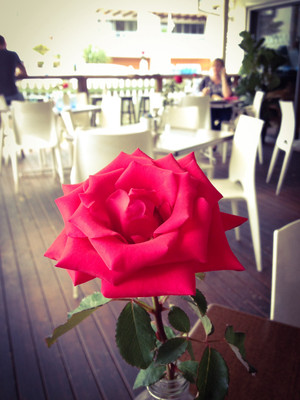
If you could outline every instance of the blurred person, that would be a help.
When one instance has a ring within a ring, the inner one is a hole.
[[[229,77],[227,77],[224,63],[223,59],[217,58],[212,62],[211,71],[211,75],[206,77],[200,82],[199,89],[203,95],[210,95],[214,99],[230,97],[232,95],[232,91],[230,85],[230,81]]]
[[[17,100],[24,101],[23,95],[19,92],[15,82],[17,74],[26,77],[27,75],[27,71],[19,57],[17,53],[9,50],[7,50],[7,45],[4,37],[0,34],[0,94],[4,95],[5,99],[9,106],[12,100]]]
[[[214,100],[219,100],[230,97],[232,93],[229,77],[226,74],[225,66],[223,60],[217,57],[212,63],[211,68],[211,72],[210,76],[203,78],[199,85],[199,91],[204,95],[208,95]],[[211,107],[211,113],[212,129],[220,130],[222,121],[230,121],[232,113],[232,108],[215,108]]]

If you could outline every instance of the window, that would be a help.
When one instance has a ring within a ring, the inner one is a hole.
[[[135,20],[112,20],[110,21],[109,21],[112,27],[112,30],[119,32],[132,31],[137,31],[137,21]]]
[[[251,17],[250,31],[255,34],[256,39],[265,38],[264,46],[278,50],[288,58],[289,67],[295,70],[298,68],[298,62],[300,34],[300,4],[296,5],[272,7],[253,11],[252,10]]]
[[[175,21],[175,27],[173,30],[174,33],[195,34],[204,34],[205,28],[205,23],[176,23]]]

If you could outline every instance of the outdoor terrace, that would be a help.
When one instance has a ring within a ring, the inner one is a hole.
[[[94,281],[80,286],[78,300],[73,300],[71,280],[65,271],[53,267],[53,263],[42,255],[62,229],[63,223],[54,201],[62,192],[59,182],[47,174],[31,174],[21,179],[21,193],[15,196],[11,168],[9,164],[3,167],[0,179],[0,227],[1,247],[0,270],[0,352],[1,356],[0,371],[0,399],[5,400],[11,399],[50,400],[64,399],[125,400],[134,398],[132,387],[137,371],[122,360],[116,347],[114,339],[115,323],[123,304],[118,302],[106,305],[83,322],[80,326],[63,337],[49,350],[43,339],[49,335],[54,327],[64,322],[68,311],[76,307],[82,297],[99,289],[99,282]],[[245,223],[241,229],[241,242],[236,242],[231,231],[228,236],[231,247],[246,269],[244,272],[214,272],[207,274],[206,279],[198,285],[209,301],[265,317],[269,316],[272,255],[272,236],[274,230],[300,217],[300,153],[294,153],[281,194],[276,197],[275,192],[280,163],[274,173],[274,178],[270,184],[264,183],[273,147],[272,141],[268,140],[264,147],[264,165],[257,164],[256,178],[262,247],[263,272],[256,271],[249,224]],[[33,170],[37,165],[36,154],[30,153],[20,163],[23,171]],[[225,176],[227,166],[218,161],[215,170],[215,176]],[[245,207],[241,206],[239,215],[247,216]],[[66,169],[66,179],[69,173]]]

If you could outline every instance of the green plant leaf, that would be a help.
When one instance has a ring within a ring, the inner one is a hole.
[[[81,301],[79,306],[74,310],[68,313],[68,318],[67,322],[59,326],[54,329],[52,335],[46,338],[45,339],[48,347],[55,343],[58,338],[76,326],[100,307],[107,303],[111,301],[111,299],[103,297],[102,293],[97,292],[89,296],[88,296]]]
[[[202,292],[197,289],[196,290],[196,294],[197,295],[188,297],[189,296],[184,296],[190,306],[198,316],[201,321],[207,336],[212,334],[214,330],[214,328],[210,320],[206,314],[207,308],[207,302],[205,297],[202,293]]]
[[[186,380],[187,379],[189,382],[194,383],[195,381],[197,376],[197,372],[199,364],[197,361],[193,361],[189,360],[187,361],[181,362],[178,368],[182,373]]]
[[[151,326],[151,322],[149,314],[141,307],[133,302],[129,302],[122,311],[118,319],[116,329],[116,342],[122,356],[129,364],[143,369],[147,368],[151,363],[153,358],[153,351],[155,347],[156,341],[155,333]]]
[[[196,278],[200,280],[204,280],[206,275],[206,273],[204,272],[200,272],[195,274]]]
[[[173,331],[171,327],[164,325],[164,330],[168,340],[169,339],[176,337],[176,335],[174,331]]]
[[[191,360],[193,360],[194,362],[195,358],[193,349],[192,342],[190,340],[188,341],[187,350],[191,358]]]
[[[207,346],[204,352],[201,360],[199,364],[198,372],[196,382],[199,394],[196,400],[223,400],[227,394],[229,382],[228,368],[223,358],[220,353],[216,350]]]
[[[152,384],[153,384],[159,380],[164,376],[166,369],[167,368],[163,365],[157,365],[155,362],[151,363],[147,369],[144,369],[140,370],[138,374],[134,383],[133,389],[136,389],[142,386],[148,386]]]
[[[180,338],[176,337],[178,338],[173,338],[168,340],[159,347],[157,354],[156,362],[162,364],[167,364],[176,361],[185,351],[187,347],[188,341],[186,338]]]
[[[172,306],[168,314],[168,319],[171,325],[178,331],[188,333],[190,330],[190,320],[187,314],[180,308],[176,306]]]
[[[245,335],[245,333],[239,332],[235,332],[233,327],[231,326],[227,326],[225,333],[225,339],[240,362],[244,365],[248,372],[254,375],[257,371],[254,367],[250,365],[246,359],[246,353],[244,345]]]
[[[196,294],[195,296],[191,296],[194,300],[202,315],[205,315],[207,310],[207,302],[205,297],[202,293],[202,292],[197,289],[196,290]]]
[[[100,292],[94,292],[94,293],[82,299],[78,307],[72,311],[68,313],[68,318],[69,318],[73,317],[71,316],[82,311],[98,308],[103,305],[113,300],[102,296],[104,295]]]

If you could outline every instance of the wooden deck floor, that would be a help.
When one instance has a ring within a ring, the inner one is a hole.
[[[114,342],[115,323],[122,304],[118,303],[106,305],[77,328],[63,337],[49,350],[43,339],[52,331],[53,327],[65,321],[66,313],[78,305],[79,300],[73,300],[71,282],[66,272],[52,267],[53,263],[42,255],[61,230],[62,220],[53,200],[62,194],[59,183],[48,174],[25,176],[21,182],[22,194],[16,196],[13,191],[11,167],[5,166],[0,177],[0,226],[1,232],[0,285],[0,400],[26,399],[30,400],[57,399],[97,400],[101,399],[112,400],[116,399],[125,400],[134,398],[132,387],[137,370],[128,366],[121,358]],[[220,272],[210,273],[199,287],[205,294],[209,302],[221,303],[230,307],[267,317],[269,313],[273,230],[300,217],[300,153],[294,154],[282,192],[279,196],[275,196],[278,168],[271,183],[267,186],[265,179],[273,145],[267,143],[264,147],[264,165],[257,165],[257,185],[261,230],[263,265],[263,272],[256,271],[248,222],[242,228],[240,242],[236,242],[231,232],[228,236],[232,249],[246,268],[246,272]],[[80,286],[80,297],[99,289],[97,281]],[[22,162],[23,170],[35,167],[36,160],[34,155],[29,154]],[[224,175],[225,167],[218,162],[216,172],[219,177]],[[246,210],[243,206],[238,214],[247,216]]]

